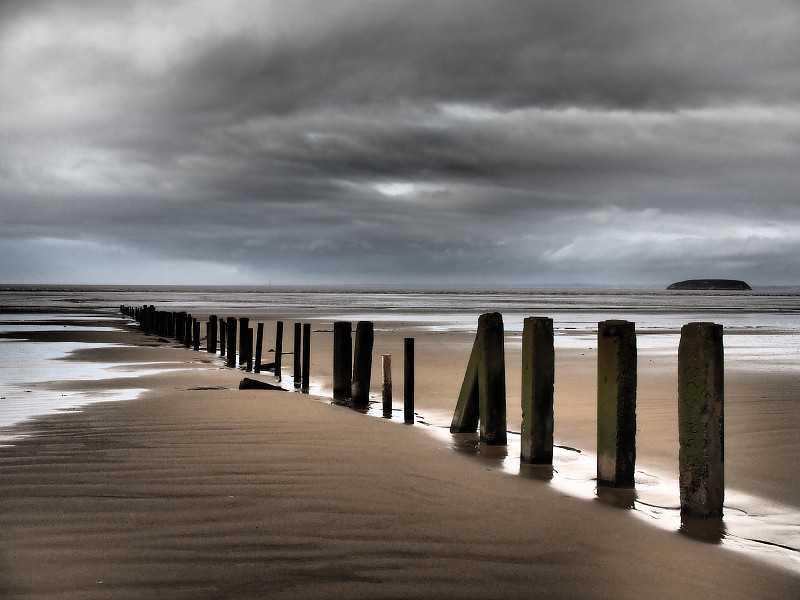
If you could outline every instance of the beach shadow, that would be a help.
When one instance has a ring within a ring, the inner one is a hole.
[[[478,433],[452,433],[452,438],[451,447],[460,452],[474,456],[492,468],[502,469],[505,461],[508,457],[508,447],[489,445],[481,442]]]
[[[705,518],[693,517],[682,515],[679,532],[695,540],[715,544],[719,544],[725,538],[727,531],[725,524],[721,517]]]
[[[552,481],[555,470],[552,465],[542,465],[520,462],[519,471],[519,475],[526,478],[536,480],[548,482]]]
[[[597,486],[596,491],[596,495],[597,499],[605,504],[618,508],[627,509],[633,509],[638,497],[635,488],[617,488],[606,486]]]

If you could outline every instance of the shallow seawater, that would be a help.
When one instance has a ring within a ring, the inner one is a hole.
[[[120,363],[85,362],[65,359],[73,352],[84,349],[125,347],[118,344],[59,341],[55,342],[38,342],[11,338],[0,338],[0,442],[7,443],[18,437],[2,431],[31,417],[72,409],[93,402],[126,400],[135,398],[145,390],[137,387],[88,391],[58,390],[57,382],[129,378],[164,370],[164,365],[157,369],[138,369],[127,372],[119,368],[127,365]],[[75,315],[14,314],[0,319],[0,333],[64,331],[80,332],[117,330],[111,323],[107,326],[86,325],[86,322],[102,322],[103,318]]]

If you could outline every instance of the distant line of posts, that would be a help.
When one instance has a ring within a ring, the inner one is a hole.
[[[682,327],[678,353],[679,484],[681,517],[722,518],[724,496],[723,369],[722,325],[711,323],[690,323]],[[637,355],[635,323],[611,319],[598,323],[597,374],[597,488],[635,488]],[[507,444],[504,338],[503,320],[499,312],[480,315],[475,339],[451,423],[451,433],[479,432],[481,442],[490,445]],[[525,318],[522,337],[521,434],[521,463],[552,465],[554,420],[553,406],[555,361],[552,319],[544,317]],[[213,315],[206,321],[208,353],[221,352],[230,367],[236,367],[237,325],[241,333],[238,350],[239,365],[250,371],[272,370],[280,382],[282,354],[293,354],[294,386],[308,391],[310,364],[310,324],[295,323],[293,353],[283,352],[283,321],[276,322],[275,360],[262,365],[263,322],[256,327],[255,359],[253,363],[253,330],[247,317],[222,319]],[[373,322],[357,322],[354,348],[351,323],[338,321],[333,326],[333,401],[360,409],[368,409],[374,338]],[[187,312],[157,311],[154,306],[131,307],[122,305],[119,311],[137,320],[145,332],[172,338],[199,351],[200,323]],[[404,338],[404,422],[414,423],[414,338]],[[391,355],[382,355],[382,396],[384,417],[392,414]]]

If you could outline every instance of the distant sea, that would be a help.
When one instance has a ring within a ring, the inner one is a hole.
[[[60,327],[85,328],[87,321],[115,317],[120,305],[155,304],[159,309],[231,316],[269,315],[276,319],[287,318],[325,320],[373,320],[379,329],[382,322],[403,322],[407,327],[443,331],[474,331],[479,314],[496,311],[503,314],[507,335],[519,334],[526,316],[545,316],[553,318],[557,346],[592,346],[599,320],[624,319],[635,322],[639,349],[654,352],[675,350],[681,326],[691,321],[712,321],[724,325],[726,361],[744,361],[760,368],[797,370],[800,374],[800,288],[774,288],[744,292],[697,292],[638,289],[629,290],[570,287],[548,288],[466,288],[320,287],[262,287],[65,286],[1,285],[0,291],[0,355],[0,426],[12,424],[35,414],[57,410],[90,400],[66,393],[35,391],[29,383],[101,377],[104,366],[59,360],[85,344],[69,342],[46,344],[16,340],[12,333],[31,328],[45,330],[57,319]]]

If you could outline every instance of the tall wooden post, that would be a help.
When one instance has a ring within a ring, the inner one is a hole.
[[[293,366],[293,370],[294,388],[301,388],[301,347],[302,325],[301,323],[294,323],[294,343]]]
[[[239,324],[240,337],[239,346],[239,366],[246,363],[246,347],[247,342],[246,338],[247,330],[249,326],[249,317],[239,317]],[[252,346],[252,341],[249,345]]]
[[[208,324],[207,339],[207,352],[216,354],[217,349],[218,323],[218,319],[216,315],[210,315]]]
[[[522,372],[521,393],[522,415],[521,442],[521,462],[548,465],[552,464],[553,452],[554,419],[553,412],[554,380],[554,352],[553,319],[540,317],[529,317],[524,320],[522,346]]]
[[[255,352],[255,356],[254,373],[260,373],[261,369],[262,349],[263,343],[264,325],[261,321],[257,325],[256,343]]]
[[[345,402],[349,403],[351,396],[352,347],[352,335],[351,330],[352,326],[350,322],[340,322],[334,322],[333,375],[333,400],[339,402]]]
[[[415,421],[415,389],[414,338],[404,338],[404,422],[412,425]]]
[[[634,487],[635,460],[637,363],[635,324],[627,321],[610,320],[598,323],[597,402],[597,485],[624,488]]]
[[[245,335],[244,343],[245,355],[244,361],[246,365],[246,371],[251,372],[253,368],[253,327],[247,327],[245,331],[246,331],[246,336],[244,330],[242,335]]]
[[[225,319],[220,318],[219,321],[220,333],[219,331],[220,351],[220,357],[225,357],[226,355],[227,326],[227,323]]]
[[[391,355],[387,354],[382,354],[382,372],[383,376],[382,387],[382,397],[383,417],[390,417],[393,409],[392,402],[392,383],[391,360]]]
[[[724,358],[722,325],[711,323],[690,323],[682,327],[678,355],[678,411],[680,448],[679,453],[679,476],[681,516],[709,518],[721,518],[723,513],[724,488]]]
[[[282,355],[283,333],[283,321],[277,321],[276,324],[275,349],[274,366],[274,373],[278,380],[281,381],[282,375]]]
[[[193,343],[193,348],[195,351],[199,351],[200,335],[200,324],[195,317],[192,319]]]
[[[369,394],[372,366],[372,355],[374,340],[374,330],[372,322],[364,321],[358,321],[356,328],[356,332],[353,365],[353,371],[351,395],[353,408],[366,408],[369,404]]]
[[[301,389],[307,391],[310,386],[310,344],[311,324],[306,322],[303,326],[302,360],[302,384]]]
[[[227,334],[227,366],[232,367],[236,367],[236,355],[237,321],[236,317],[228,317],[226,326]]]

